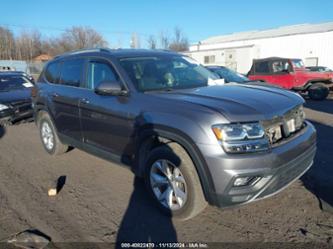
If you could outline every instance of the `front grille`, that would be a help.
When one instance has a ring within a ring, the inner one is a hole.
[[[31,101],[24,100],[26,101],[19,101],[11,102],[10,104],[13,108],[15,112],[23,112],[27,111],[32,108]]]
[[[263,127],[264,125],[266,135],[270,141],[271,145],[275,145],[292,137],[303,129],[305,126],[304,120],[305,116],[302,104],[290,110],[283,115],[282,116],[278,116],[270,120],[263,121]]]
[[[25,100],[20,101],[10,102],[10,105],[14,107],[17,107],[29,104],[31,104],[31,101]]]

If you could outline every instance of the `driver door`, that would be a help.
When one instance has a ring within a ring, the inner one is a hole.
[[[293,75],[292,68],[288,60],[272,60],[270,63],[271,70],[272,72],[272,76],[270,82],[274,84],[282,87],[288,89],[292,88],[293,84]]]
[[[120,85],[120,79],[110,62],[103,59],[89,59],[86,66],[87,70],[86,79],[86,91],[85,98],[79,103],[83,141],[98,148],[121,156],[129,142],[131,128],[128,119],[128,96],[121,96],[99,95],[94,92],[95,87],[100,83],[104,81],[119,81]]]

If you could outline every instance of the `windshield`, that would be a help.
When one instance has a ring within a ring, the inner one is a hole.
[[[294,59],[292,60],[293,66],[294,68],[299,69],[304,69],[305,66],[304,65],[303,61],[300,59]]]
[[[222,83],[215,75],[191,58],[184,56],[154,56],[152,57],[146,57],[124,58],[120,59],[120,63],[131,79],[135,86],[139,91],[168,90],[177,89],[194,88]]]
[[[0,91],[6,91],[22,89],[33,87],[33,84],[26,79],[25,77],[19,76],[0,76]]]
[[[243,83],[248,82],[249,80],[248,78],[243,75],[232,70],[227,68],[217,68],[211,70],[216,73],[217,75],[223,79],[225,79],[226,83],[230,82]]]

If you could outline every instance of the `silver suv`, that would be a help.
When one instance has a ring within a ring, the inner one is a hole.
[[[173,216],[183,219],[189,219],[203,210],[207,203],[221,207],[231,206],[248,203],[277,193],[306,172],[312,164],[316,149],[316,132],[312,124],[304,120],[303,100],[298,94],[277,88],[254,83],[248,84],[231,83],[224,85],[216,76],[187,56],[171,52],[152,50],[126,50],[92,49],[68,53],[57,57],[46,65],[33,92],[33,103],[36,122],[39,128],[42,144],[48,153],[54,155],[66,152],[69,146],[78,148],[103,158],[118,162],[131,168],[136,175],[145,179],[148,191],[160,209]]]

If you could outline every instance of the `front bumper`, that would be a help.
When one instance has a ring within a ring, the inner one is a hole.
[[[307,126],[290,140],[274,148],[269,152],[262,153],[244,154],[233,155],[225,153],[222,148],[216,148],[212,146],[203,145],[199,145],[200,150],[204,156],[212,178],[214,189],[210,192],[211,196],[212,204],[221,207],[225,207],[243,204],[271,196],[281,191],[307,171],[312,165],[316,150],[316,132],[312,124],[307,122]],[[256,181],[255,184],[241,187],[234,187],[234,181],[239,177],[247,177],[258,176],[260,180]]]
[[[33,110],[31,106],[25,105],[25,106],[13,108],[6,109],[2,111],[0,111],[0,125],[8,124],[18,122],[16,121],[22,120],[27,118],[31,118],[33,115]]]

